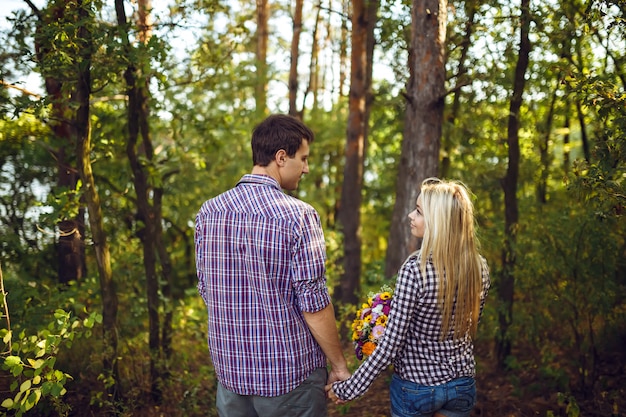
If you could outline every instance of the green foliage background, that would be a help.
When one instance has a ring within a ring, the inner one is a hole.
[[[519,393],[563,392],[602,411],[624,395],[624,380],[612,381],[606,373],[606,363],[626,364],[623,347],[626,340],[625,148],[626,126],[624,3],[605,1],[576,2],[558,1],[533,4],[533,45],[521,121],[520,141],[522,156],[520,169],[516,283],[513,325],[509,335],[515,349],[507,365],[514,382],[522,369],[535,369],[535,382],[527,385],[517,380]],[[125,108],[121,46],[112,28],[111,7],[94,1],[96,51],[92,105],[93,166],[105,216],[105,225],[111,244],[113,273],[120,299],[119,327],[122,404],[113,404],[105,395],[97,315],[101,309],[96,267],[87,234],[88,277],[67,287],[56,286],[56,222],[77,213],[76,192],[56,186],[56,162],[52,151],[60,145],[50,130],[50,98],[18,93],[9,87],[0,90],[0,257],[8,315],[3,320],[5,372],[12,372],[15,357],[26,358],[37,350],[23,340],[65,334],[75,341],[56,346],[42,357],[57,358],[44,368],[56,388],[23,412],[40,415],[79,413],[116,409],[130,416],[149,408],[144,395],[148,389],[147,304],[133,186],[125,152]],[[152,95],[150,125],[158,159],[150,167],[151,181],[164,187],[164,228],[176,279],[172,297],[163,304],[175,312],[173,353],[164,406],[185,415],[212,415],[215,380],[206,349],[204,307],[195,289],[193,219],[202,202],[234,185],[252,166],[248,140],[255,121],[254,11],[250,2],[204,1],[172,1],[137,63],[147,70]],[[475,21],[466,60],[467,74],[457,78],[470,2],[451,2],[448,29],[448,90],[444,139],[450,144],[448,177],[464,180],[474,193],[480,236],[494,282],[477,343],[489,347],[496,333],[500,301],[496,298],[503,233],[503,194],[500,183],[507,165],[506,125],[517,43],[516,5],[503,1],[476,2],[481,17]],[[409,2],[383,1],[377,32],[377,52],[370,131],[364,177],[361,236],[363,243],[363,294],[390,281],[382,273],[393,204],[402,137],[405,100],[402,92],[408,76],[406,50],[410,27]],[[334,93],[320,107],[305,107],[304,120],[317,133],[311,156],[311,171],[296,194],[320,211],[327,239],[329,289],[334,287],[341,274],[342,238],[336,216],[341,187],[347,116],[347,97]],[[34,16],[24,10],[13,13],[1,38],[0,73],[5,87],[32,72],[70,80],[76,45],[69,41],[76,26],[47,26],[43,35],[60,49],[51,61],[38,62],[33,45]],[[278,29],[289,9],[289,1],[276,2],[271,48],[270,111],[284,113],[286,73],[281,63],[288,55],[289,35]],[[34,368],[24,375],[13,375],[2,395],[13,398],[24,382],[36,377]],[[450,114],[453,91],[461,90],[459,114]],[[192,33],[193,42],[180,46],[180,30]],[[355,306],[338,306],[343,319],[350,319]],[[329,50],[338,50],[337,39],[328,34]],[[547,190],[545,202],[537,197],[543,180]],[[587,155],[582,144],[583,132],[591,147]],[[56,378],[55,369],[72,379]],[[549,152],[539,153],[544,142]],[[63,397],[57,387],[68,388]]]

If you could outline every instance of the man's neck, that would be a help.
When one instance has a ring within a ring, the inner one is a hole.
[[[273,178],[280,184],[280,176],[276,168],[276,167],[271,164],[267,166],[261,166],[255,165],[252,170],[250,174],[257,175],[262,175],[269,176]]]

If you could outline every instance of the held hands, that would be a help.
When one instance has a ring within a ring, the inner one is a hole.
[[[343,404],[348,402],[346,401],[341,399],[335,394],[331,382],[331,384],[326,385],[325,389],[327,393],[328,398],[332,400],[335,404]]]
[[[346,369],[338,371],[332,371],[329,375],[328,381],[325,387],[326,392],[328,397],[336,404],[343,404],[347,402],[347,401],[339,399],[335,393],[334,393],[332,385],[334,382],[346,380],[351,376],[350,372]]]
[[[349,378],[350,378],[351,374],[346,367],[340,368],[336,368],[334,366],[328,376],[327,384],[331,384],[334,382],[339,381],[343,381]]]

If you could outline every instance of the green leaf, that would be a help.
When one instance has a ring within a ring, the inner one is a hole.
[[[54,387],[55,383],[54,383],[50,381],[47,381],[43,383],[41,387],[42,393],[44,396],[49,394]]]
[[[6,344],[10,342],[12,338],[12,331],[8,331],[4,337],[3,338],[3,342]]]
[[[28,358],[28,361],[33,368],[36,369],[40,368],[45,362],[43,359],[40,359],[34,360],[30,358]]]
[[[36,390],[36,391],[32,391],[25,400],[23,406],[24,404],[24,411],[27,411],[31,409],[35,406],[38,401],[40,397],[40,392],[38,397],[37,393],[40,391]]]
[[[7,366],[11,368],[22,363],[21,358],[18,356],[13,356],[13,355],[6,358],[5,357],[4,364]]]
[[[14,403],[13,399],[9,398],[8,398],[4,400],[1,405],[3,407],[9,409],[13,407]]]
[[[11,368],[11,371],[12,375],[16,377],[22,374],[23,370],[23,366],[20,362],[20,364],[16,365]]]
[[[23,382],[20,387],[20,392],[24,392],[30,389],[32,385],[32,381],[29,379]]]
[[[69,317],[69,313],[67,313],[63,310],[61,309],[57,309],[54,314],[54,317],[57,319],[64,319],[68,317]]]
[[[55,397],[59,397],[64,388],[63,389],[63,385],[60,383],[53,383],[55,384],[51,386],[50,390],[50,394]]]

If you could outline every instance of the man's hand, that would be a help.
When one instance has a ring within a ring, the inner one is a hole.
[[[332,385],[332,383],[330,383],[324,387],[327,393],[328,398],[329,398],[336,404],[343,404],[348,402],[340,399],[334,392]]]
[[[351,375],[347,368],[343,369],[339,369],[337,370],[333,368],[329,374],[328,377],[327,384],[331,384],[334,382],[339,381],[343,381],[349,378],[350,378]]]

